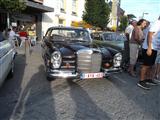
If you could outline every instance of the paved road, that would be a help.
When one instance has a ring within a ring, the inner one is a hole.
[[[15,73],[14,78],[6,81],[0,89],[0,120],[160,120],[160,86],[154,86],[151,90],[147,91],[140,88],[136,85],[138,78],[133,78],[129,76],[125,73],[117,74],[107,79],[90,80],[86,80],[77,82],[73,82],[65,80],[59,80],[48,82],[45,77],[43,64],[41,54],[40,46],[36,46],[33,50],[32,55],[26,58],[22,53],[22,50],[16,58]]]

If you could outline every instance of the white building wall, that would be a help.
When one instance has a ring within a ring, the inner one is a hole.
[[[76,11],[77,15],[72,15],[72,0],[64,0],[65,6],[64,4],[65,8],[65,13],[62,13],[60,10],[61,6],[60,8],[60,0],[44,0],[43,4],[50,7],[54,8],[54,12],[52,12],[44,13],[42,19],[42,32],[43,36],[45,35],[46,31],[49,27],[56,26],[60,25],[59,24],[59,19],[63,19],[64,23],[63,21],[63,26],[71,26],[71,22],[74,21],[80,21],[82,20],[82,16],[84,9],[85,0],[77,0],[77,8],[76,6],[77,10]]]
[[[109,28],[116,27],[117,29],[118,22],[117,24],[118,16],[117,17],[118,10],[117,12],[119,5],[120,7],[120,4],[121,0],[109,0],[112,1],[112,5],[110,17],[110,21],[108,25]]]

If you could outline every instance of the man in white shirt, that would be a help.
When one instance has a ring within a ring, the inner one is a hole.
[[[16,27],[13,27],[13,28],[9,30],[9,40],[14,40],[16,35],[15,30],[16,32]]]
[[[127,38],[127,40],[130,40],[131,38],[132,32],[134,28],[135,27],[137,22],[134,20],[133,21],[132,20],[128,26],[127,26],[125,30],[125,34]]]
[[[154,69],[153,65],[154,66],[157,54],[157,50],[160,50],[160,19],[159,19],[152,25],[151,26],[149,30],[148,35],[145,39],[143,46],[142,53],[143,60],[143,64],[141,68],[141,72],[140,81],[138,82],[138,86],[139,86],[145,89],[150,89],[150,86],[148,85],[154,85],[158,84],[153,81],[154,73]],[[149,44],[146,44],[147,43]]]
[[[9,29],[8,33],[9,35],[9,39],[13,46],[15,47],[15,42],[14,42],[16,34],[15,31],[16,31],[16,27],[11,28],[13,29]]]

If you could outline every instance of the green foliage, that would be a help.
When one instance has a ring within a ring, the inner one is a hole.
[[[25,0],[0,0],[0,8],[2,8],[9,12],[15,12],[16,10],[16,12],[24,10],[26,8],[26,4]]]
[[[100,27],[103,31],[104,27],[105,29],[106,27],[109,22],[109,18],[111,10],[108,4],[108,3],[105,2],[105,0],[86,0],[85,7],[85,11],[83,13],[83,20],[92,25],[96,27]]]
[[[121,31],[125,31],[126,26],[127,28],[128,22],[128,17],[126,16],[121,16],[120,19],[120,23],[119,30]]]

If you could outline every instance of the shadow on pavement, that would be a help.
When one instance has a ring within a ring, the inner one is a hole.
[[[137,86],[137,81],[138,83],[139,78],[134,78],[129,76],[125,73],[124,73],[117,75],[110,78],[111,79],[110,81],[124,94],[127,98],[124,102],[125,104],[130,102],[134,104],[128,105],[128,109],[131,109],[130,113],[133,110],[136,114],[134,118],[135,120],[137,116],[138,118],[136,119],[141,119],[142,118],[143,120],[148,119],[156,120],[160,119],[160,86],[151,86],[151,90],[145,90]],[[136,106],[138,107],[135,107]],[[141,115],[141,118],[140,117]]]
[[[23,79],[25,69],[26,65],[26,58],[22,55],[17,55],[15,59],[14,73],[14,77],[11,79],[7,79],[1,87],[0,90],[0,109],[1,107],[0,118],[2,120],[9,120],[10,117],[17,102],[21,91],[21,86]]]
[[[45,74],[44,69],[42,65],[39,66],[39,71],[32,76],[32,77],[23,91],[21,91],[20,99],[19,100],[11,117],[14,120],[22,120],[20,119],[27,120],[56,120],[56,116],[54,103],[54,99],[53,94],[51,90],[50,82],[49,82],[45,79],[44,72]]]
[[[70,87],[70,95],[74,102],[75,102],[76,106],[76,113],[74,117],[74,120],[102,120],[102,119],[107,120],[111,120],[108,116],[108,114],[101,109],[96,105],[92,99],[88,94],[87,92],[82,89],[84,88],[81,88],[81,86],[74,82],[70,80],[67,80],[68,83]]]

